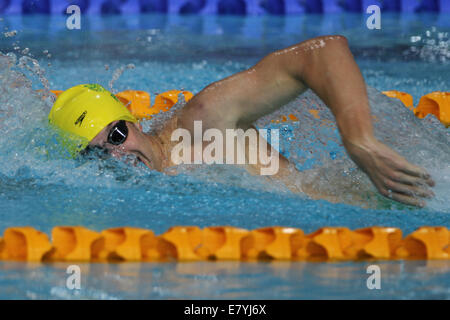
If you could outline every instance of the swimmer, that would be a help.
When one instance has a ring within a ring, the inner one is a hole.
[[[171,159],[171,151],[177,143],[171,140],[172,131],[180,128],[187,129],[194,137],[194,121],[201,121],[203,131],[214,128],[225,134],[225,129],[250,129],[256,120],[280,108],[297,97],[310,87],[332,111],[345,148],[349,156],[369,178],[381,195],[402,203],[421,207],[425,205],[424,198],[435,196],[430,188],[435,184],[426,170],[410,163],[396,152],[376,139],[374,135],[365,83],[361,73],[349,49],[347,39],[342,36],[324,36],[311,39],[268,54],[252,67],[210,84],[197,94],[157,132],[151,134],[143,132],[142,127],[131,114],[112,94],[98,86],[93,93],[82,85],[67,90],[58,97],[49,116],[50,122],[63,130],[82,137],[85,142],[79,145],[79,150],[87,147],[104,149],[116,157],[131,153],[151,169],[162,171],[175,165]],[[283,183],[292,191],[305,193],[314,199],[326,199],[335,203],[339,200],[316,189],[311,184],[301,183],[304,176],[302,172],[293,173],[288,159],[279,154],[279,172],[267,178]],[[255,164],[245,165],[249,171],[256,174],[262,165],[259,161]],[[274,148],[267,146],[271,154],[278,154]]]

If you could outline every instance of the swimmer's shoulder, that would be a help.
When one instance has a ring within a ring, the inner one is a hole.
[[[207,87],[197,94],[190,100],[186,104],[178,116],[179,120],[178,119],[179,126],[187,129],[193,133],[193,125],[194,121],[201,121],[203,130],[210,128],[222,129],[229,128],[236,128],[236,122],[234,118],[230,116],[230,109],[227,103],[229,97],[213,95],[212,91],[208,91]]]

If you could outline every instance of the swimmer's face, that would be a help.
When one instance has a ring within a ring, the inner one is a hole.
[[[139,157],[142,135],[142,128],[139,124],[125,121],[114,121],[106,127],[89,143],[89,147],[95,147],[107,150],[113,157],[120,157],[127,154],[133,154]]]

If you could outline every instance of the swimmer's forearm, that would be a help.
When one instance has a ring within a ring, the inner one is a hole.
[[[348,47],[347,41],[344,37],[338,36],[328,36],[314,39],[303,44],[300,67],[293,72],[294,76],[306,86],[312,89],[332,111],[335,117],[341,135],[344,142],[358,143],[364,141],[373,139],[373,128],[371,120],[370,109],[364,80],[360,71]]]
[[[316,50],[306,50],[299,68],[296,77],[307,86],[314,90],[334,114],[345,147],[350,157],[368,176],[374,185],[381,194],[389,198],[409,205],[424,206],[425,202],[420,197],[432,197],[433,193],[426,185],[433,187],[434,183],[426,170],[410,163],[400,155],[374,138],[369,104],[364,80],[358,67],[348,47],[346,39],[342,37],[328,37],[329,41],[324,41],[325,45]]]

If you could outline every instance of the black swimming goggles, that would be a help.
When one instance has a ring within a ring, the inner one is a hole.
[[[108,137],[107,142],[113,145],[119,145],[123,144],[126,140],[128,135],[128,129],[125,120],[120,120],[112,127],[109,133]]]

